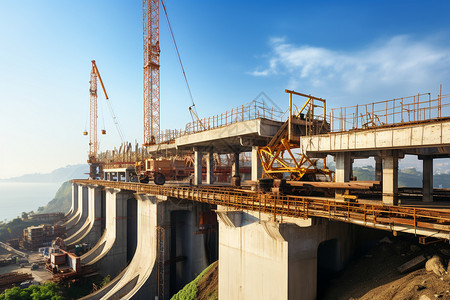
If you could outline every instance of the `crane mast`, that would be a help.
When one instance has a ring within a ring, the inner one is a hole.
[[[99,72],[94,59],[92,62],[92,67],[90,77],[90,127],[89,150],[88,162],[90,165],[90,178],[96,179],[100,171],[97,169],[101,166],[97,160],[98,145],[97,132],[98,107],[97,102],[97,79],[99,79],[101,85],[106,98],[109,99],[107,94]],[[103,129],[102,134],[106,133]],[[84,133],[87,134],[87,132]]]
[[[90,77],[90,129],[89,146],[89,150],[88,163],[96,163],[98,146],[97,139],[97,120],[98,116],[97,111],[97,74],[95,70],[95,62],[93,59],[92,63],[92,67]]]
[[[144,90],[144,146],[155,144],[159,141],[160,129],[160,57],[159,34],[159,0],[143,0],[143,60],[144,80],[143,84]]]

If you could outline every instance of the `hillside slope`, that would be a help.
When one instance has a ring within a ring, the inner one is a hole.
[[[65,213],[69,211],[71,206],[72,194],[72,185],[70,181],[65,181],[60,187],[56,193],[54,198],[50,201],[48,203],[43,209],[44,210],[39,210],[39,213],[61,212]]]

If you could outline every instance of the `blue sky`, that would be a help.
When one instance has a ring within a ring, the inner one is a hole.
[[[283,109],[288,104],[284,89],[288,88],[326,98],[329,106],[336,107],[405,96],[421,92],[437,93],[441,82],[446,93],[450,93],[450,21],[448,17],[450,1],[173,1],[167,0],[166,5],[200,117],[207,117],[249,102],[263,91]],[[43,1],[0,1],[0,127],[0,179],[35,172],[47,172],[64,165],[86,162],[89,140],[82,135],[88,119],[90,60],[95,59],[127,140],[142,142],[142,3],[138,1]],[[167,23],[161,12],[161,128],[181,128],[191,120],[188,111],[190,101],[169,35]],[[101,151],[121,144],[101,94],[100,96],[108,135],[101,138]]]

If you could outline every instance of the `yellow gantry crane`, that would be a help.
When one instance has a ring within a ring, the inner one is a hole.
[[[104,93],[106,99],[109,99],[107,94],[99,72],[94,59],[92,62],[92,67],[90,77],[90,127],[89,150],[88,163],[90,164],[90,168],[89,177],[95,179],[102,173],[100,164],[97,158],[98,149],[97,128],[98,111],[97,98],[97,79],[99,80]],[[102,134],[106,134],[106,130],[102,128]],[[88,135],[88,131],[84,131],[83,135]]]
[[[326,119],[326,100],[324,99],[304,94],[289,90],[284,91],[289,94],[289,116],[277,133],[265,147],[258,147],[258,152],[264,171],[266,177],[274,179],[282,179],[285,172],[290,174],[290,180],[315,181],[332,181],[333,172],[326,167],[326,158],[323,159],[322,167],[318,167],[317,160],[310,159],[306,154],[306,149],[301,149],[299,158],[295,154],[293,150],[301,148],[300,141],[301,136],[325,133],[329,132],[329,125]],[[299,111],[293,111],[292,95],[308,98]]]

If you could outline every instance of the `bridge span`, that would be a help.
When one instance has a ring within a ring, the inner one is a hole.
[[[355,238],[361,230],[375,229],[417,236],[422,241],[432,238],[450,240],[450,190],[433,188],[433,159],[450,158],[450,122],[448,111],[450,104],[442,104],[442,99],[450,99],[448,95],[422,101],[423,95],[417,95],[409,103],[403,98],[382,102],[383,110],[376,110],[377,103],[365,107],[357,105],[352,112],[325,116],[321,120],[294,114],[285,123],[268,120],[256,113],[223,124],[220,117],[213,118],[211,128],[176,137],[169,142],[132,151],[131,145],[101,156],[106,165],[122,167],[105,170],[105,180],[73,180],[72,208],[66,216],[67,244],[89,241],[95,246],[80,259],[83,265],[97,267],[100,273],[114,277],[110,284],[84,299],[167,299],[195,277],[213,261],[219,259],[219,299],[315,299],[317,295],[317,279],[321,272],[337,272],[343,269],[361,241]],[[268,174],[267,164],[261,163],[258,146],[277,140],[282,144],[272,153],[275,161],[283,151],[295,145],[310,157],[323,158],[332,154],[336,163],[334,182],[319,182],[275,180],[272,189],[264,189],[264,180],[258,182],[259,188],[214,184],[213,154],[234,154],[231,176],[239,176],[239,153],[251,151],[251,185],[255,187],[263,171]],[[194,153],[194,184],[172,182],[162,186],[131,182],[122,164],[131,164],[150,155],[156,157],[163,153],[176,154],[184,151]],[[423,187],[414,189],[398,187],[398,161],[406,155],[414,155],[423,160]],[[375,161],[375,181],[357,181],[352,172],[354,159],[373,157]],[[202,174],[202,157],[206,154],[206,170],[205,183]],[[315,134],[310,129],[319,124],[323,124]],[[413,195],[416,202],[408,202]]]
[[[167,299],[191,280],[213,261],[219,258],[219,298],[224,299],[316,299],[318,270],[325,259],[319,257],[327,253],[327,268],[335,272],[341,270],[355,249],[354,231],[361,226],[426,237],[449,239],[450,229],[450,209],[444,209],[384,205],[380,203],[362,203],[323,197],[305,197],[275,194],[271,192],[253,191],[242,187],[220,186],[157,185],[126,182],[91,180],[72,180],[74,190],[88,189],[88,201],[96,203],[104,201],[106,225],[102,236],[92,250],[82,257],[82,264],[99,267],[99,273],[114,275],[111,284],[84,299],[148,299],[158,295],[162,299]],[[215,212],[212,222],[206,220],[209,211]],[[75,197],[83,197],[83,193],[74,193],[74,203],[79,201]]]

